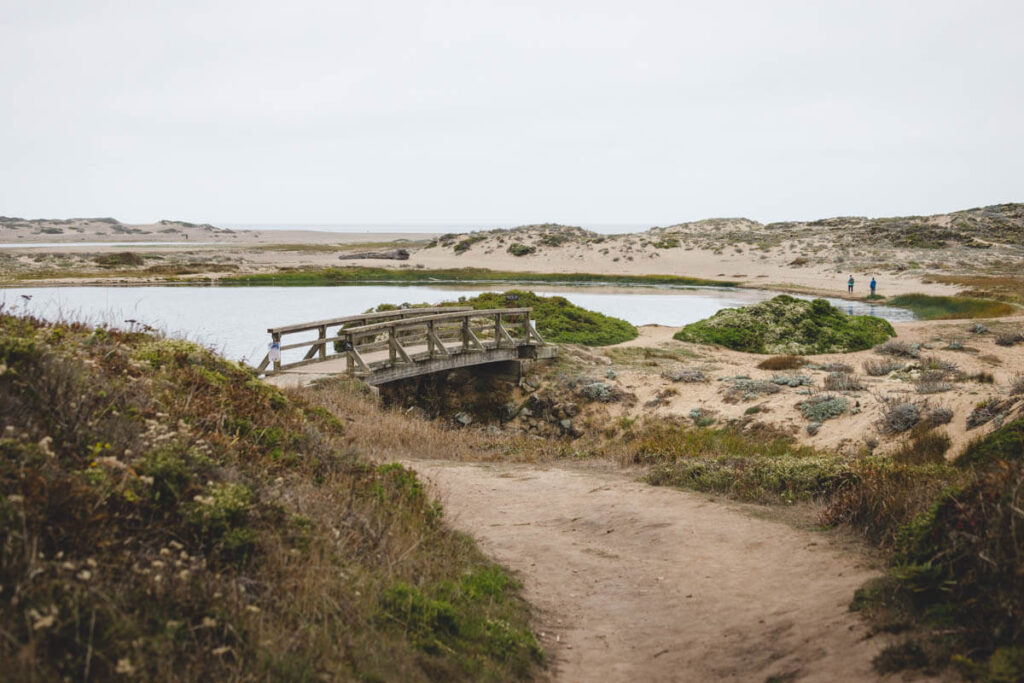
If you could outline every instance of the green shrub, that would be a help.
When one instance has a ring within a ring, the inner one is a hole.
[[[847,316],[824,300],[804,301],[785,295],[780,295],[770,300],[745,308],[721,310],[711,317],[688,325],[674,335],[678,340],[715,344],[736,350],[757,353],[805,354],[856,351],[871,347],[896,334],[890,324],[882,319],[866,316]]]
[[[507,249],[508,253],[518,257],[528,255],[536,252],[536,246],[525,245],[514,241]]]
[[[461,305],[469,305],[479,310],[507,307],[506,294],[518,294],[517,307],[531,307],[538,331],[545,340],[557,343],[573,343],[591,346],[601,346],[620,343],[637,337],[638,333],[635,327],[626,321],[582,308],[559,296],[543,297],[528,291],[512,290],[508,292],[486,292],[472,298],[454,303]]]

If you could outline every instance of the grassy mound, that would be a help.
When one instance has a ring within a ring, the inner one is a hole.
[[[335,415],[257,381],[253,372],[189,343],[74,325],[52,325],[0,313],[0,642],[5,676],[17,680],[112,679],[119,675],[147,680],[350,680],[498,679],[530,676],[540,656],[513,579],[477,552],[471,540],[446,528],[439,506],[427,497],[415,474],[399,465],[373,465],[355,453]]]
[[[744,308],[724,309],[709,318],[687,325],[674,336],[677,340],[721,345],[734,350],[756,353],[791,354],[812,354],[856,351],[870,348],[896,334],[888,321],[868,316],[848,316],[822,299],[811,301],[800,300],[786,295],[780,295],[768,301]]]
[[[947,319],[1000,317],[1014,314],[1018,309],[1011,304],[984,299],[965,297],[932,296],[921,294],[907,294],[894,297],[888,300],[886,304],[911,310],[918,319],[926,320]]]
[[[528,291],[512,290],[506,292],[489,292],[458,302],[461,305],[468,305],[481,310],[508,306],[506,295],[513,294],[519,297],[514,303],[516,307],[532,307],[537,329],[546,341],[557,343],[572,343],[593,346],[602,346],[620,343],[636,338],[638,334],[636,327],[626,321],[576,306],[562,296],[544,297]]]

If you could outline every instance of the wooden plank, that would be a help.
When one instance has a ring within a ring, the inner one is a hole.
[[[268,333],[275,333],[285,334],[316,329],[321,326],[333,326],[353,322],[373,320],[380,321],[391,319],[400,319],[447,311],[470,311],[473,307],[461,306],[452,307],[439,307],[404,309],[356,315],[289,325],[272,328],[268,328]]]
[[[397,362],[396,355],[401,358],[401,362],[411,364],[413,362],[403,347],[398,341],[393,334],[389,336],[389,341],[391,361],[393,363]]]
[[[437,336],[432,326],[428,330],[428,339],[431,342],[429,350],[430,357],[434,357],[436,355],[446,357],[451,355],[443,342]]]
[[[362,357],[356,350],[353,349],[346,352],[349,374],[355,374],[355,368],[358,368],[361,373],[371,374],[371,370]]]
[[[501,322],[501,315],[495,315],[495,344],[500,347],[502,341],[504,341],[511,346],[515,345],[515,342]]]
[[[403,328],[426,324],[431,321],[440,321],[467,318],[490,317],[497,313],[504,314],[528,314],[533,309],[529,308],[520,308],[518,309],[496,309],[476,310],[465,312],[438,314],[433,314],[406,320],[377,323],[359,327],[346,328],[346,333],[355,333],[359,334],[384,330],[394,326],[398,328]]]

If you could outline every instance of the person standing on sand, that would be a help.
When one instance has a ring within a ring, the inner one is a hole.
[[[876,285],[877,285],[876,281],[874,277],[873,276],[870,282],[870,290],[871,296],[875,296]]]
[[[851,295],[852,294],[854,289],[854,278],[851,274],[848,280],[848,291]]]

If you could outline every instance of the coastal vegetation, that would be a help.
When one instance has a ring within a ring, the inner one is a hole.
[[[871,348],[896,334],[888,321],[869,316],[848,316],[822,299],[808,301],[797,299],[787,295],[780,295],[768,301],[744,308],[724,309],[709,318],[687,325],[674,336],[677,340],[719,345],[735,350],[756,353],[789,354],[797,355],[855,351]]]
[[[772,504],[818,500],[823,525],[853,528],[884,552],[890,565],[883,579],[871,582],[855,595],[851,608],[865,613],[877,629],[906,634],[874,661],[881,673],[910,667],[935,671],[951,665],[971,680],[1019,680],[1024,674],[1024,583],[1024,539],[1018,531],[1024,500],[1024,418],[1017,418],[971,444],[950,464],[944,458],[950,439],[935,429],[949,417],[919,418],[902,446],[891,454],[850,457],[799,446],[786,436],[733,426],[700,429],[665,423],[647,425],[624,447],[623,460],[652,465],[645,479],[651,483],[725,494],[740,500]]]
[[[376,446],[353,437],[336,414],[299,395],[288,395],[257,380],[253,371],[189,342],[75,324],[52,324],[0,312],[0,646],[5,676],[21,680],[80,679],[340,680],[506,679],[533,676],[543,656],[528,626],[529,612],[511,575],[482,556],[468,537],[449,530],[441,508],[409,469],[364,458],[359,449]]]
[[[735,283],[671,275],[620,275],[585,273],[540,273],[492,270],[472,267],[452,269],[396,269],[361,267],[282,269],[275,273],[263,273],[231,276],[218,279],[217,283],[226,285],[319,286],[378,283],[401,284],[413,284],[455,282],[509,282],[538,283],[605,284],[695,286],[735,286]]]
[[[556,343],[569,343],[590,346],[605,346],[619,343],[636,338],[638,334],[636,327],[626,321],[580,307],[560,296],[544,297],[529,291],[511,290],[507,292],[488,292],[454,302],[460,305],[470,305],[479,310],[500,308],[508,305],[507,296],[516,296],[514,304],[519,307],[531,307],[538,332],[548,341]]]

